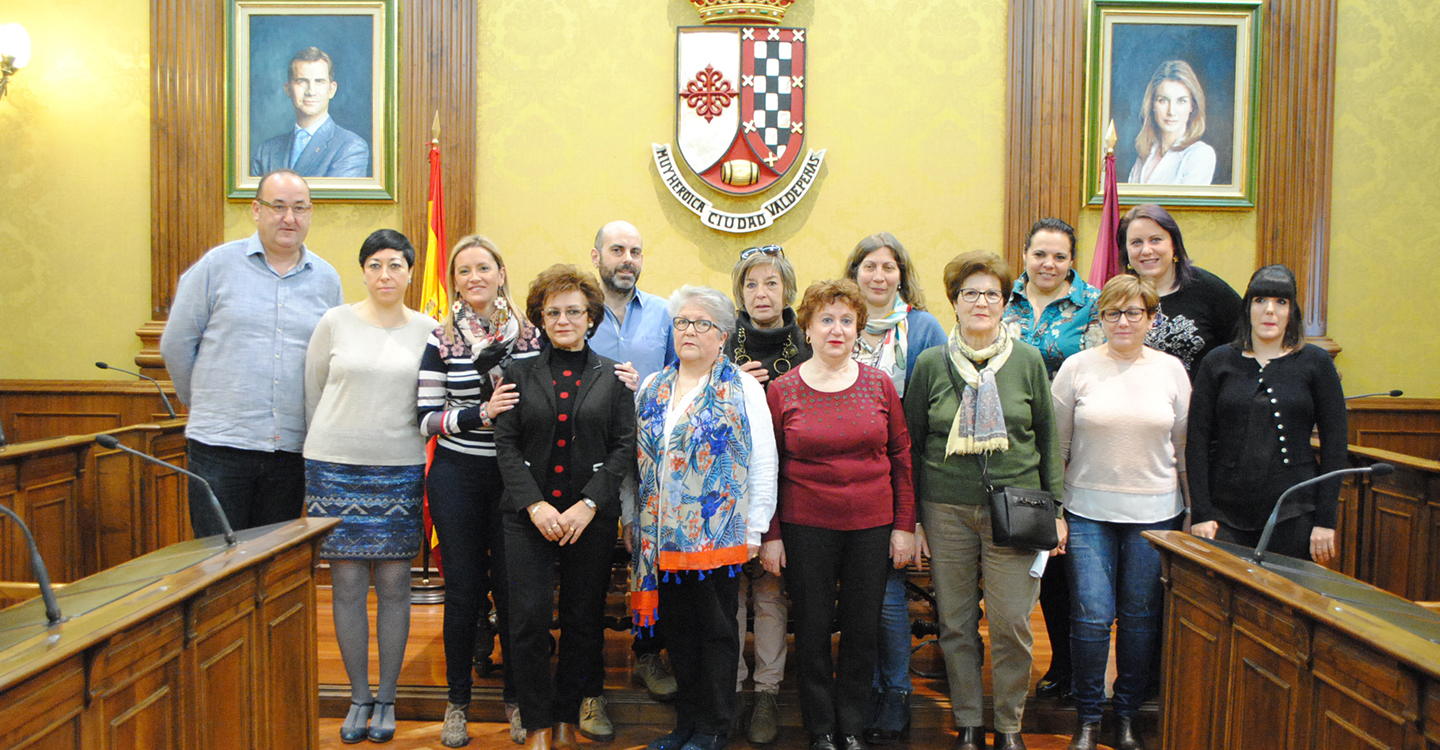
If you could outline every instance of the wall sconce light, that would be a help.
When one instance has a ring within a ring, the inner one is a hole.
[[[31,42],[28,33],[20,23],[0,24],[0,99],[7,94],[9,78],[28,63],[31,55]]]

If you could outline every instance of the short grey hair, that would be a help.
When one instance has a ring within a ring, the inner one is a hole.
[[[734,333],[736,322],[736,313],[734,304],[724,293],[712,287],[687,284],[675,291],[668,300],[668,312],[672,319],[679,316],[679,311],[689,305],[698,306],[708,313],[722,333],[728,336]]]

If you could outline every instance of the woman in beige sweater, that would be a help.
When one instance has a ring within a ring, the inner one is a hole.
[[[1114,278],[1103,288],[1097,304],[1107,343],[1068,358],[1055,377],[1052,394],[1061,450],[1066,460],[1064,506],[1069,529],[1068,558],[1072,576],[1071,653],[1078,726],[1069,750],[1095,750],[1098,741],[1112,622],[1116,627],[1117,677],[1114,686],[1114,709],[1119,722],[1116,748],[1138,750],[1143,747],[1132,721],[1150,691],[1163,602],[1158,554],[1141,535],[1146,530],[1177,529],[1185,511],[1183,464],[1190,383],[1181,360],[1143,344],[1160,301],[1150,282],[1128,275]]]

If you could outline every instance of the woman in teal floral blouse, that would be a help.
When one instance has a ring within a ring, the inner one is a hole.
[[[1014,335],[1040,350],[1049,376],[1052,380],[1066,358],[1086,348],[1098,345],[1103,338],[1097,314],[1098,290],[1081,279],[1073,268],[1076,241],[1073,227],[1060,219],[1043,217],[1031,227],[1025,249],[1025,271],[1015,283],[1003,319]],[[1036,697],[1065,699],[1070,692],[1070,591],[1068,565],[1048,565],[1044,574],[1039,598],[1052,648],[1052,664],[1036,686]]]

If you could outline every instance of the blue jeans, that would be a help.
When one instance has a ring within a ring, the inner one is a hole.
[[[1149,690],[1160,633],[1163,598],[1160,554],[1140,534],[1145,531],[1178,529],[1180,517],[1148,524],[1095,521],[1066,512],[1070,535],[1065,558],[1071,567],[1071,616],[1072,684],[1079,719],[1084,722],[1101,721],[1112,622],[1116,625],[1116,651],[1117,673],[1113,694],[1115,714],[1122,717],[1134,717]]]
[[[912,685],[909,672],[912,640],[908,601],[906,597],[905,584],[908,575],[907,570],[891,568],[888,575],[881,610],[877,657],[872,687],[881,691],[911,693]]]

